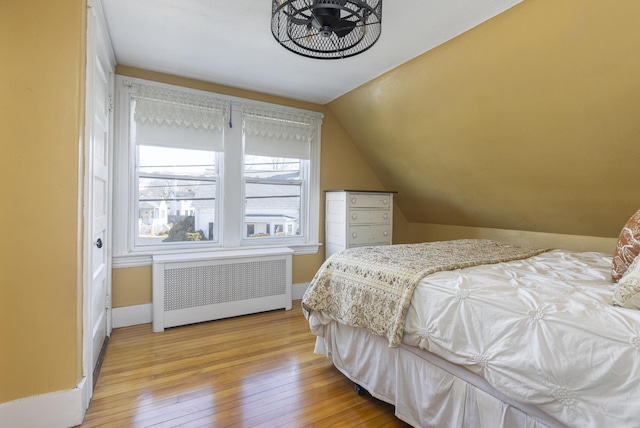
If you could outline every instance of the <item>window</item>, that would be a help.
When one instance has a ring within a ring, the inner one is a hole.
[[[117,76],[117,115],[114,151],[114,266],[119,267],[149,264],[151,255],[160,253],[260,246],[289,246],[298,254],[315,253],[318,247],[319,171],[321,114],[146,81]]]
[[[244,148],[243,171],[245,200],[244,216],[246,239],[258,241],[267,241],[274,238],[285,239],[293,239],[305,236],[306,224],[306,213],[305,196],[308,193],[311,145],[316,132],[315,117],[306,113],[280,110],[251,105],[242,108]]]
[[[133,244],[136,249],[182,245],[199,245],[218,242],[218,210],[219,153],[223,151],[223,126],[226,116],[227,104],[213,98],[198,94],[189,94],[154,86],[139,84],[134,87],[135,93],[130,96],[130,109],[133,113],[131,126],[130,143],[135,149],[135,180],[134,213],[132,217],[134,234]]]

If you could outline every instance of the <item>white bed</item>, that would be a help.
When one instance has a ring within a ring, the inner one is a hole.
[[[311,331],[317,336],[315,352],[328,355],[338,369],[377,398],[395,405],[397,417],[416,427],[631,427],[640,425],[640,311],[612,306],[614,284],[611,280],[611,256],[599,253],[552,250],[526,258],[432,273],[420,280],[413,291],[400,346],[394,347],[384,335],[374,334],[327,311],[307,308]],[[306,294],[302,305],[310,301]]]

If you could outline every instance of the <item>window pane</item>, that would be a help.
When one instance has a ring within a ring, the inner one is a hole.
[[[245,155],[244,160],[244,173],[245,177],[258,178],[289,179],[300,179],[301,163],[301,159],[261,156],[249,155]]]
[[[191,241],[217,241],[215,224],[216,196],[216,181],[200,180],[155,178],[139,177],[139,183],[138,224],[137,245],[159,245],[165,243]]]
[[[287,183],[279,184],[252,182],[247,182],[245,192],[246,199],[245,206],[245,237],[249,238],[268,237],[300,236],[301,190],[303,186],[299,183]]]
[[[215,151],[211,151],[183,149],[164,147],[139,145],[139,174],[160,174],[171,175],[212,177],[217,175],[217,170],[216,159],[217,155]]]

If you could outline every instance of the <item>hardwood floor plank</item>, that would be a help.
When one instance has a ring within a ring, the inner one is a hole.
[[[134,326],[113,330],[93,397],[82,427],[238,427],[296,427],[300,426],[373,427],[408,427],[394,416],[393,406],[370,397],[360,397],[353,389],[353,384],[324,357],[313,353],[315,338],[309,331],[309,326],[300,309],[300,301],[295,301],[292,311],[276,311],[168,329],[160,333],[153,333],[150,325]]]

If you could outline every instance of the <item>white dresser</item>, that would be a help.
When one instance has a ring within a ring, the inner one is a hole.
[[[393,202],[393,192],[340,190],[331,190],[326,192],[325,233],[325,258],[340,250],[359,246],[388,245],[392,244]]]

